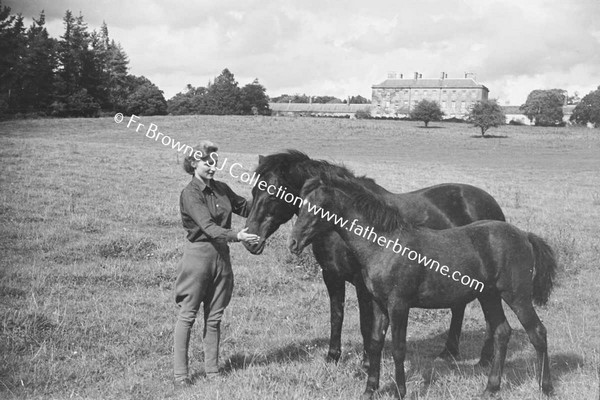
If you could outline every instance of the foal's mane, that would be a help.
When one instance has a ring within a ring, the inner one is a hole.
[[[385,196],[381,194],[372,192],[359,178],[353,177],[341,177],[328,173],[322,173],[320,176],[312,178],[306,182],[302,189],[301,196],[303,199],[311,192],[322,186],[326,188],[333,188],[342,191],[350,200],[346,205],[354,209],[363,215],[365,219],[362,223],[368,225],[381,232],[388,232],[400,229],[407,230],[411,230],[416,227],[411,223],[404,219],[399,209],[387,202]]]
[[[257,167],[255,172],[263,176],[269,173],[275,173],[285,180],[289,184],[295,187],[299,191],[307,180],[322,173],[344,178],[353,178],[358,180],[370,187],[383,189],[377,185],[373,179],[362,176],[358,177],[345,166],[334,164],[325,160],[312,159],[306,154],[297,150],[289,149],[282,152],[265,156]]]

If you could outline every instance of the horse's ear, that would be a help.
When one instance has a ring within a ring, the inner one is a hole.
[[[265,156],[261,155],[258,156],[258,161],[259,165],[262,163],[265,158]]]

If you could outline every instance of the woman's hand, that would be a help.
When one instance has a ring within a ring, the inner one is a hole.
[[[248,228],[243,229],[237,233],[237,236],[238,240],[254,245],[259,243],[260,237],[257,235],[249,233],[247,233]]]

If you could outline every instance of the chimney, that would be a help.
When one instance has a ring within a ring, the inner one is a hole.
[[[447,75],[444,71],[443,73],[442,71],[441,76],[442,81],[443,79],[447,78]]]
[[[416,72],[414,74],[414,78],[416,81],[419,77],[419,74],[420,73]]]
[[[399,78],[402,79],[403,79],[403,74],[401,73]]]
[[[396,79],[397,75],[396,72],[392,71],[390,72],[388,72],[388,79]]]
[[[419,78],[422,78],[422,74],[419,74]]]

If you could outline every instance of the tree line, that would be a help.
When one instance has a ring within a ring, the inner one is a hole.
[[[34,115],[66,117],[73,116],[97,116],[103,111],[117,111],[140,114],[166,114],[167,106],[162,91],[147,78],[128,74],[128,57],[121,45],[109,37],[107,24],[103,23],[100,31],[89,31],[82,15],[76,16],[68,9],[63,19],[65,33],[58,39],[50,37],[45,26],[45,16],[43,10],[30,27],[25,28],[22,15],[11,15],[10,8],[0,3],[0,54],[4,54],[0,60],[0,117],[24,115]]]
[[[109,37],[107,24],[103,23],[99,31],[89,31],[83,15],[76,16],[68,9],[63,19],[64,33],[59,39],[51,38],[46,28],[44,12],[26,29],[22,15],[11,15],[11,9],[0,2],[0,105],[0,118],[27,116],[90,117],[117,112],[140,115],[187,114],[270,114],[266,89],[256,80],[240,89],[232,74],[227,68],[206,87],[194,87],[188,83],[185,92],[179,93],[167,102],[161,90],[146,77],[128,74],[129,59],[121,45]]]
[[[213,81],[208,83],[207,87],[195,87],[188,83],[184,92],[177,93],[174,97],[168,100],[168,113],[175,115],[208,114],[219,115],[270,115],[269,102],[265,87],[259,83],[257,78],[252,82],[240,88],[233,74],[229,69],[225,68]]]
[[[572,97],[567,97],[566,91],[560,89],[540,90],[535,90],[530,93],[525,103],[519,107],[520,111],[537,126],[565,126],[563,106],[576,103],[569,121],[575,124],[583,124],[591,123],[600,128],[600,85],[597,90],[591,92],[579,100],[577,93]],[[476,103],[469,111],[466,121],[472,123],[481,129],[482,137],[490,127],[496,127],[505,123],[505,113],[495,100],[483,100]],[[411,111],[409,117],[415,120],[423,121],[427,128],[429,121],[440,121],[444,115],[438,103],[434,101],[422,100]]]

